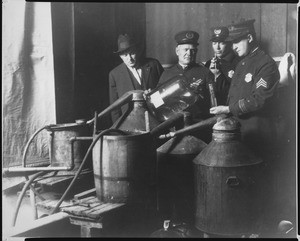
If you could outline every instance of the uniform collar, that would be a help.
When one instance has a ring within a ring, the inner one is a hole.
[[[222,60],[226,60],[224,61],[230,62],[234,59],[235,55],[236,54],[232,51],[230,51],[230,52],[225,55],[225,56],[220,59]]]
[[[197,64],[196,63],[192,63],[188,65],[184,68],[183,67],[181,64],[177,63],[177,68],[181,69],[182,70],[187,70],[195,66],[197,66]]]
[[[259,51],[258,52],[259,48],[259,45],[258,47],[257,45],[253,47],[248,55],[250,57],[251,57],[258,53]]]

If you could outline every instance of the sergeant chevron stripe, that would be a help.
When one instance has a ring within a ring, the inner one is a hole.
[[[256,84],[256,88],[260,88],[258,87],[262,86],[266,88],[267,88],[267,82],[263,79],[261,78]]]

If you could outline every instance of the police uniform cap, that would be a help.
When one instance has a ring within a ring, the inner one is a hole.
[[[191,44],[198,45],[199,34],[197,32],[188,30],[189,31],[184,31],[178,32],[175,36],[175,40],[177,43],[177,45],[186,44]]]
[[[255,33],[254,26],[255,19],[250,19],[252,20],[242,20],[241,22],[234,24],[228,26],[229,34],[228,39],[227,37],[226,41],[236,41],[241,40],[241,39],[249,34],[251,34]]]
[[[215,42],[225,42],[229,34],[229,31],[227,27],[214,27],[212,28],[211,29],[212,35],[210,41]]]

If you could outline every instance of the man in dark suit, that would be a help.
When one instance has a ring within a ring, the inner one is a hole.
[[[155,88],[161,75],[164,70],[162,66],[157,59],[149,58],[143,58],[141,55],[141,50],[139,44],[132,38],[127,34],[119,35],[118,40],[118,50],[114,53],[119,55],[123,62],[118,66],[113,69],[109,74],[109,89],[110,105],[114,102],[124,94],[129,91],[134,90],[147,90]],[[125,105],[120,108],[116,110],[112,111],[111,116],[113,124],[126,110],[128,105]]]

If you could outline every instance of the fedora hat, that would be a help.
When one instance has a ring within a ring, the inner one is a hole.
[[[123,34],[125,35],[120,34],[118,38],[118,50],[113,53],[119,54],[126,51],[127,50],[137,45],[136,41],[135,41],[127,34]]]

